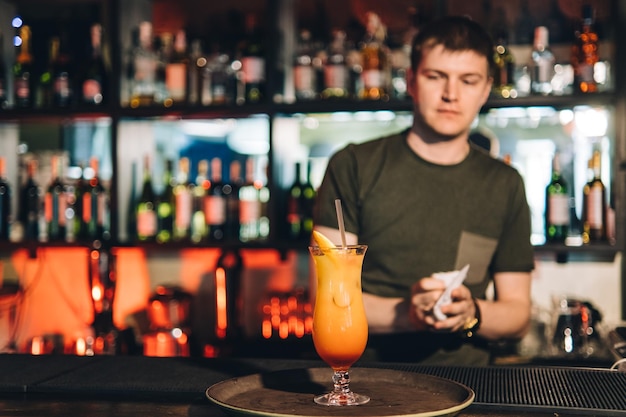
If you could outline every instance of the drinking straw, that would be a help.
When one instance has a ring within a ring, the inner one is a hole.
[[[335,202],[338,224],[341,236],[342,246],[343,250],[347,247],[346,242],[345,230],[344,221],[342,211],[341,200],[336,198]]]

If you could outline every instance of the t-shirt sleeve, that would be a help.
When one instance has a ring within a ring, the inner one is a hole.
[[[531,226],[530,209],[526,197],[523,180],[517,171],[514,179],[511,183],[511,203],[508,211],[508,216],[505,223],[500,241],[492,264],[493,272],[530,272],[534,267],[534,251],[530,240]]]
[[[354,145],[349,145],[333,155],[330,159],[322,182],[318,190],[314,211],[314,224],[327,227],[338,228],[337,218],[334,199],[341,199],[344,222],[346,231],[357,234],[359,233],[358,211],[359,197],[358,165],[354,151]]]

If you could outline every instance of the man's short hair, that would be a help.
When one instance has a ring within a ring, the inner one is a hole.
[[[422,51],[427,48],[431,48],[441,44],[446,50],[455,51],[473,51],[486,58],[489,66],[489,74],[492,75],[495,66],[494,59],[494,44],[492,38],[482,26],[468,17],[464,16],[448,16],[431,21],[421,27],[419,32],[415,37],[412,44],[411,57],[411,67],[413,71],[417,70],[422,57]]]

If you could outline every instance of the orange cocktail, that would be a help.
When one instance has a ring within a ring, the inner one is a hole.
[[[344,248],[338,247],[311,247],[310,251],[316,266],[317,278],[317,290],[315,302],[313,326],[313,340],[317,354],[335,371],[336,375],[341,374],[345,380],[350,366],[360,358],[366,346],[368,337],[368,326],[363,303],[361,285],[361,273],[364,256],[367,249],[367,245],[355,245]],[[352,401],[348,398],[336,398],[335,402],[344,403]],[[329,404],[328,399],[319,401],[316,397],[316,402],[325,404]],[[349,397],[355,395],[349,391]],[[343,405],[331,403],[329,405]]]

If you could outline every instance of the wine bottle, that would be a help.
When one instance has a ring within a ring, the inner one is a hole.
[[[294,58],[293,72],[295,92],[296,99],[303,101],[310,100],[316,98],[317,94],[316,70],[314,65],[315,53],[310,31],[305,28],[300,31],[297,49]]]
[[[108,217],[108,199],[107,192],[103,185],[98,175],[99,163],[97,158],[93,157],[90,160],[90,177],[88,178],[87,185],[82,197],[82,212],[83,228],[85,232],[85,238],[92,241],[97,240],[101,240],[105,237],[106,220]]]
[[[231,66],[231,58],[227,53],[221,52],[215,52],[210,58],[203,72],[201,84],[201,103],[204,105],[221,105],[233,103],[236,95],[237,85],[236,75]],[[241,103],[246,101],[241,97]]]
[[[216,264],[215,277],[216,299],[215,305],[216,311],[216,319],[215,334],[220,339],[231,339],[240,337],[242,334],[242,303],[243,301],[241,292],[242,288],[241,284],[243,268],[243,259],[238,250],[224,250],[218,259]]]
[[[144,21],[139,26],[139,30],[137,44],[131,53],[130,61],[132,65],[130,72],[130,100],[129,105],[133,108],[152,105],[155,103],[155,96],[157,92],[157,79],[158,55],[154,47],[152,22]]]
[[[66,186],[62,177],[63,173],[62,166],[63,162],[62,158],[54,154],[51,158],[51,180],[48,186],[45,194],[44,207],[45,218],[47,226],[47,237],[49,241],[66,241],[66,215],[67,201]]]
[[[144,160],[143,175],[143,183],[142,190],[137,203],[136,219],[137,227],[137,239],[140,241],[152,241],[156,238],[157,228],[156,205],[156,195],[153,188],[149,157],[145,156]]]
[[[324,87],[321,94],[322,98],[326,99],[337,98],[346,98],[349,96],[348,79],[348,69],[346,59],[346,33],[341,30],[333,30],[332,40],[329,46],[323,65],[324,83]]]
[[[189,173],[190,165],[189,158],[185,157],[180,157],[179,162],[175,185],[173,190],[175,205],[174,236],[174,240],[185,240],[190,238],[192,213],[193,212],[192,201],[195,187],[193,182],[189,182]]]
[[[506,32],[502,31],[496,37],[494,58],[495,68],[493,86],[493,92],[499,96],[506,98],[515,98],[515,94],[514,87],[515,83],[514,79],[515,63],[514,56],[511,51],[508,44],[508,36]]]
[[[180,30],[175,34],[172,53],[165,65],[165,84],[169,98],[176,104],[183,104],[187,102],[189,87],[188,83],[189,59],[187,48],[186,34],[184,30]]]
[[[607,222],[606,217],[607,211],[606,188],[601,178],[601,154],[599,150],[594,150],[590,161],[590,165],[592,172],[592,177],[590,181],[584,185],[583,190],[582,224],[583,228],[582,233],[583,243],[587,244],[597,242],[602,242],[607,240]]]
[[[163,182],[163,189],[157,199],[157,232],[156,239],[158,243],[167,243],[172,240],[174,228],[175,204],[175,200],[173,190],[173,180],[172,173],[173,165],[171,160],[167,160],[164,173]]]
[[[226,238],[230,241],[239,239],[240,225],[239,221],[240,217],[240,209],[239,192],[242,184],[241,171],[241,164],[238,160],[233,160],[230,165],[228,182],[223,185],[223,192],[226,199],[226,219],[225,232]]]
[[[572,50],[572,62],[574,70],[575,80],[575,85],[578,91],[584,93],[588,93],[597,92],[598,87],[594,77],[594,65],[599,61],[598,42],[598,35],[594,27],[593,7],[586,3],[582,8],[582,19],[580,29],[576,31],[574,44]]]
[[[253,241],[260,238],[261,204],[259,184],[255,182],[254,169],[254,159],[250,157],[246,160],[245,173],[245,180],[239,191],[239,220],[240,226],[239,239],[243,242]]]
[[[263,43],[264,37],[259,27],[257,16],[253,13],[248,13],[245,17],[245,33],[242,41],[239,47],[240,52],[241,69],[243,80],[245,94],[243,98],[238,97],[238,104],[249,103],[257,103],[265,99],[266,91],[265,62],[265,49]]]
[[[67,183],[68,207],[67,225],[68,233],[68,240],[73,241],[77,239],[82,241],[87,240],[86,235],[85,227],[83,227],[83,197],[86,191],[87,184],[84,178],[85,169],[84,164],[81,162],[77,171],[78,175],[69,179],[71,180]]]
[[[359,95],[361,99],[382,100],[388,98],[387,82],[388,60],[388,55],[385,43],[386,33],[386,29],[379,16],[373,12],[367,12],[366,34],[361,44],[362,71],[361,75],[362,79],[362,89]]]
[[[188,95],[187,99],[189,105],[196,105],[200,103],[202,73],[207,64],[207,59],[204,55],[202,49],[202,44],[200,39],[194,39],[191,43],[190,48],[188,70]]]
[[[11,188],[6,177],[6,161],[4,157],[0,156],[0,241],[8,241],[10,237],[11,211]]]
[[[288,191],[287,198],[286,214],[287,232],[287,237],[291,240],[298,240],[301,235],[302,217],[301,204],[301,200],[303,185],[301,182],[300,175],[301,166],[300,162],[295,162],[295,177],[293,182]]]
[[[553,158],[551,179],[546,188],[545,211],[545,236],[547,242],[559,242],[563,243],[567,237],[570,223],[570,209],[569,204],[570,198],[567,183],[561,173],[559,157],[558,151]]]
[[[56,107],[69,107],[72,103],[74,92],[73,90],[74,76],[72,69],[71,55],[68,50],[67,39],[64,35],[55,39],[58,43],[56,56],[54,57],[53,64],[53,77],[52,81],[53,85],[53,105]]]
[[[28,161],[26,166],[27,174],[26,182],[20,191],[19,218],[24,230],[24,240],[37,241],[40,237],[40,230],[39,226],[40,222],[41,208],[40,189],[38,184],[35,179],[37,171],[37,162],[34,158]]]
[[[192,198],[193,203],[190,234],[192,243],[199,243],[203,241],[207,238],[208,234],[207,220],[204,209],[208,191],[211,183],[209,179],[209,168],[208,161],[204,159],[198,162],[197,173]]]
[[[316,195],[316,191],[310,179],[311,177],[311,167],[312,169],[311,161],[308,160],[305,179],[302,183],[302,189],[300,203],[302,216],[301,219],[302,224],[301,227],[301,233],[300,238],[305,242],[310,240],[311,235],[313,228],[313,211]]]
[[[25,25],[20,28],[19,39],[21,40],[20,51],[16,58],[13,68],[14,84],[14,93],[15,107],[22,108],[27,108],[33,106],[33,98],[35,77],[33,65],[34,58],[31,51],[31,37],[32,33],[29,25]]]
[[[216,157],[211,160],[211,179],[210,186],[205,203],[205,213],[209,230],[209,239],[212,241],[223,241],[225,237],[226,210],[226,200],[223,189],[224,185],[222,181],[222,163],[220,158]]]
[[[91,25],[90,32],[90,49],[89,54],[82,71],[81,86],[81,97],[84,104],[96,106],[104,104],[106,102],[108,90],[108,70],[103,56],[102,45],[102,25],[98,23]]]
[[[547,27],[543,26],[537,26],[535,30],[533,46],[531,53],[530,71],[531,77],[531,91],[535,94],[548,95],[552,93],[552,79],[554,76],[555,57],[549,47],[549,32]]]

